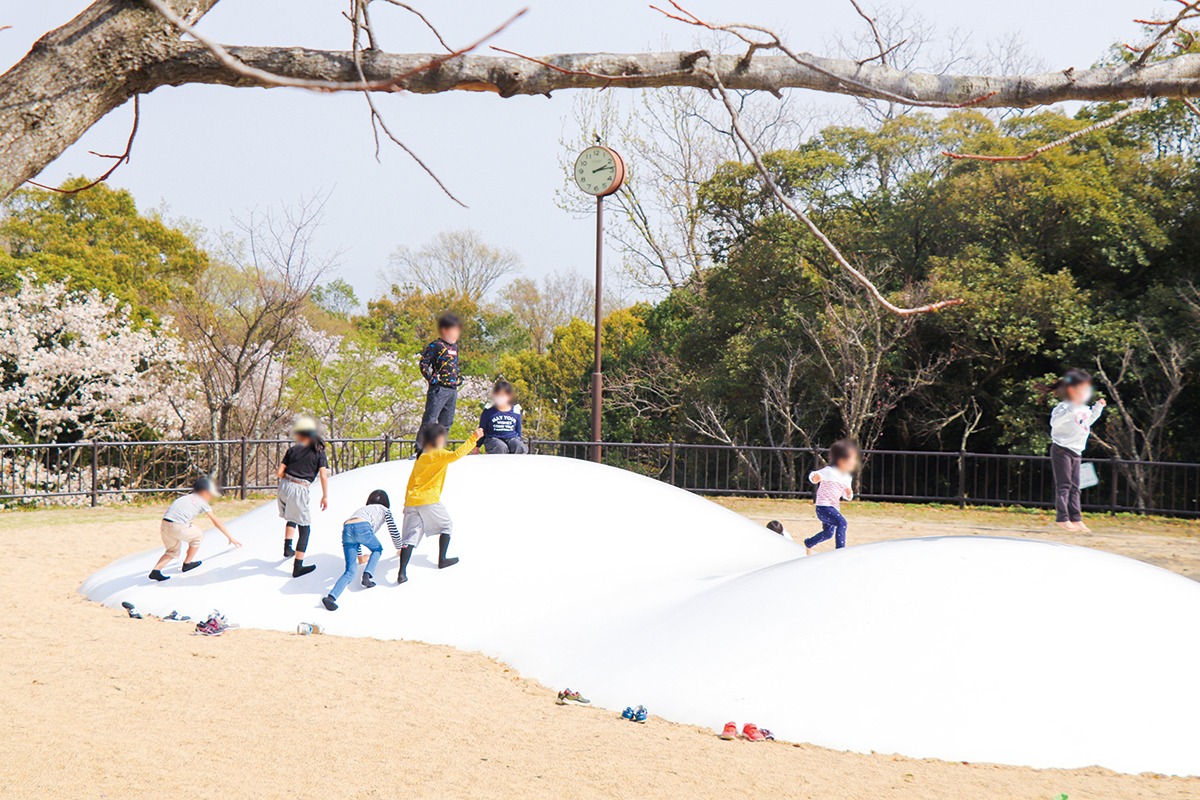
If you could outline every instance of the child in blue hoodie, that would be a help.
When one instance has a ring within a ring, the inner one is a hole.
[[[486,454],[526,454],[528,451],[522,439],[522,415],[520,407],[514,405],[514,390],[511,384],[504,380],[498,380],[493,388],[492,402],[481,414],[479,426],[484,432],[481,446]]]

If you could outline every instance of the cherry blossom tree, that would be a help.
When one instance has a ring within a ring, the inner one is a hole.
[[[185,365],[181,343],[168,320],[158,324],[135,324],[129,307],[96,291],[72,291],[66,282],[39,284],[34,276],[25,273],[16,292],[0,297],[0,437],[9,442],[66,442],[98,438],[125,439],[146,432],[164,435],[185,435],[194,422],[203,422],[203,408],[193,402],[197,384]]]

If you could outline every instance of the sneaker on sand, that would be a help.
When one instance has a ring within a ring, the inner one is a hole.
[[[583,706],[590,705],[590,700],[582,696],[579,692],[573,691],[568,688],[558,693],[556,701],[556,705],[576,705]]]
[[[639,705],[634,711],[633,721],[644,724],[646,723],[649,715],[647,709],[643,706]]]
[[[313,623],[302,622],[297,625],[296,633],[300,635],[319,635],[323,633],[323,630],[319,624]]]
[[[139,612],[137,610],[133,604],[125,600],[121,605],[127,612],[129,617],[133,619],[143,619],[143,615]]]
[[[196,634],[204,636],[218,636],[224,633],[228,628],[221,624],[219,620],[214,617],[210,618],[196,625]]]
[[[223,614],[218,610],[215,610],[210,614],[210,618],[215,618],[223,629],[234,629],[241,626],[237,623],[229,622]]]
[[[723,740],[736,740],[738,736],[737,723],[732,721],[725,724],[723,731],[719,734],[719,738]]]
[[[771,731],[767,729],[760,729],[760,731],[766,741],[775,741],[775,737]]]
[[[635,710],[631,707],[627,707],[621,714],[622,719],[633,721],[635,717]]]
[[[743,738],[751,742],[760,742],[765,740],[765,737],[761,731],[752,723],[748,723],[743,727],[742,734]]]

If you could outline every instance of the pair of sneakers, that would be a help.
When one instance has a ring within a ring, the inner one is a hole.
[[[623,719],[643,724],[647,722],[649,716],[647,709],[643,706],[639,705],[636,709],[628,706],[621,715]]]
[[[223,634],[224,632],[237,626],[230,623],[227,620],[219,611],[214,610],[204,622],[197,623],[195,633],[199,635],[208,636],[217,636]]]
[[[743,727],[740,737],[751,742],[760,742],[768,740],[774,740],[773,734],[769,731],[765,729],[760,729],[752,723],[746,723]],[[726,724],[722,732],[719,736],[722,740],[736,740],[739,736],[736,722],[731,721]]]

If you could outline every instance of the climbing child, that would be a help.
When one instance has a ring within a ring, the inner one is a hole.
[[[454,451],[446,450],[446,428],[436,421],[423,424],[418,435],[418,442],[421,452],[414,464],[406,490],[401,535],[391,534],[400,559],[398,585],[407,581],[406,571],[414,548],[425,535],[439,535],[439,551],[438,568],[443,569],[456,564],[459,559],[447,556],[453,524],[440,500],[447,469],[450,464],[471,453],[483,434],[482,429],[476,429],[464,443]]]
[[[305,566],[303,562],[311,533],[310,487],[313,481],[319,478],[322,492],[320,508],[326,510],[329,498],[328,487],[329,471],[324,442],[318,433],[316,420],[302,415],[296,422],[293,429],[295,444],[287,450],[277,470],[279,481],[277,498],[279,514],[285,521],[284,558],[295,557],[292,577],[299,577],[310,573],[317,568],[313,565]]]
[[[345,521],[342,532],[342,541],[345,563],[345,571],[338,579],[329,594],[321,600],[326,609],[332,611],[338,608],[337,599],[354,578],[357,568],[357,556],[361,546],[367,547],[370,552],[361,580],[363,587],[370,588],[375,586],[373,575],[383,549],[376,534],[385,524],[393,540],[400,535],[390,508],[390,499],[384,490],[374,490],[368,497],[365,505],[357,510]]]
[[[155,581],[167,581],[169,577],[162,574],[162,569],[179,555],[182,543],[187,546],[181,571],[187,572],[200,566],[202,562],[195,559],[203,537],[202,532],[191,523],[201,514],[207,514],[212,524],[221,531],[232,546],[241,548],[241,543],[235,539],[216,516],[212,512],[211,501],[221,495],[209,478],[200,476],[194,483],[190,493],[180,497],[172,503],[164,515],[160,525],[161,536],[166,550],[148,576]]]
[[[486,454],[524,454],[528,452],[522,438],[522,413],[519,406],[514,406],[514,391],[512,385],[503,379],[495,383],[492,393],[492,403],[482,412],[479,427],[483,431],[482,448]]]
[[[811,556],[816,545],[834,536],[836,549],[844,548],[846,544],[847,521],[840,511],[840,501],[853,499],[852,476],[860,465],[860,450],[852,440],[841,440],[830,446],[827,466],[809,474],[809,481],[816,485],[816,516],[822,524],[822,531],[804,541],[807,552]]]
[[[782,523],[777,520],[771,520],[766,524],[766,528],[788,540],[794,542],[794,538],[786,530]]]
[[[437,421],[448,430],[452,427],[455,414],[458,389],[462,383],[459,366],[458,347],[462,324],[458,316],[452,313],[445,313],[438,320],[439,337],[425,347],[420,358],[420,371],[429,385],[421,425]]]
[[[1056,393],[1060,400],[1053,410],[1050,419],[1051,444],[1050,455],[1055,488],[1056,523],[1067,530],[1090,531],[1082,521],[1080,487],[1081,455],[1087,444],[1092,425],[1099,419],[1107,403],[1102,398],[1089,407],[1093,392],[1092,378],[1085,370],[1071,368],[1046,390]]]

